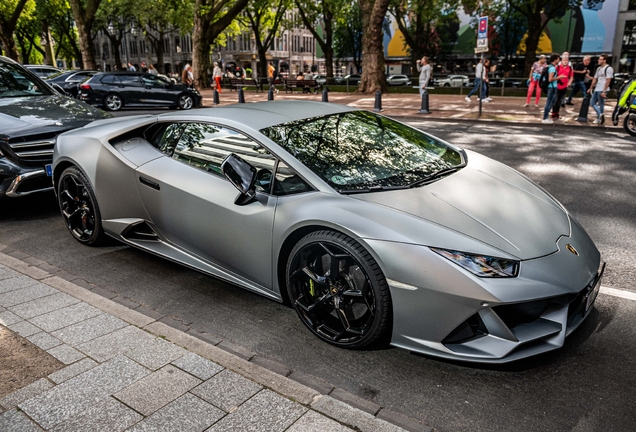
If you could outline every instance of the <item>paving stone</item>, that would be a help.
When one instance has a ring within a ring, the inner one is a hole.
[[[0,415],[0,431],[5,432],[39,432],[43,430],[22,412],[14,409],[6,412]]]
[[[117,296],[118,294],[114,292],[98,287],[94,287],[91,291],[94,293],[99,295],[108,299],[111,299]]]
[[[64,368],[49,375],[48,378],[58,385],[93,368],[99,364],[93,360],[89,358],[84,358],[79,361],[65,367]]]
[[[35,334],[41,332],[39,328],[27,321],[20,321],[16,323],[6,327],[23,337],[27,337]]]
[[[383,409],[375,416],[380,419],[385,420],[406,430],[410,432],[431,432],[434,430],[430,427],[414,419],[408,417],[396,412],[387,409]]]
[[[291,372],[286,366],[278,362],[277,362],[258,355],[253,357],[250,361],[278,374],[287,377]]]
[[[217,345],[220,348],[224,350],[240,357],[248,361],[256,355],[256,353],[250,351],[243,347],[236,345],[224,340]]]
[[[44,428],[49,429],[83,413],[116,392],[139,380],[149,373],[147,369],[124,356],[120,356],[58,385],[38,396],[20,404],[19,408]]]
[[[193,329],[189,329],[186,333],[199,339],[207,343],[215,346],[219,344],[223,341],[222,339],[212,334],[205,332],[200,332]]]
[[[141,313],[156,320],[159,320],[164,317],[164,315],[157,311],[144,306],[140,306],[134,310]]]
[[[338,388],[336,388],[328,395],[336,399],[337,399],[350,405],[357,408],[369,413],[369,414],[374,415],[381,409],[381,406],[362,398],[358,396]]]
[[[46,263],[43,261],[31,256],[29,256],[21,260],[33,266],[39,266]]]
[[[16,249],[8,246],[6,247],[4,247],[1,251],[0,249],[0,253],[7,254],[14,251]],[[0,247],[2,247],[1,245]]]
[[[171,327],[175,328],[184,332],[187,332],[190,328],[189,326],[184,324],[183,322],[165,316],[158,320],[158,321],[163,323]]]
[[[86,289],[91,290],[95,287],[87,281],[83,279],[79,278],[75,278],[77,279],[73,279],[71,282],[76,285]]]
[[[52,432],[72,432],[76,431],[87,432],[97,432],[110,431],[115,432],[122,431],[143,419],[143,416],[119,402],[111,397],[109,397],[90,408],[83,413],[51,429]]]
[[[77,279],[77,275],[68,272],[60,269],[56,272],[55,273],[51,272],[53,275],[58,277],[67,281],[71,281],[72,280]]]
[[[311,388],[319,392],[324,395],[328,394],[336,387],[321,378],[308,374],[298,371],[294,371],[287,377],[293,380]]]
[[[68,345],[63,344],[56,347],[47,350],[48,353],[67,365],[71,364],[85,357],[85,355],[79,351]]]
[[[161,338],[156,338],[149,343],[134,349],[125,354],[130,358],[136,361],[146,367],[152,370],[156,370],[181,357],[189,352]]]
[[[45,262],[44,262],[37,266],[40,269],[52,274],[58,272],[60,269],[57,267],[52,265]]]
[[[6,254],[12,257],[17,259],[22,260],[28,257],[29,257],[29,255],[20,251],[15,250]]]
[[[74,346],[88,341],[112,332],[128,325],[127,323],[115,317],[108,314],[102,314],[88,319],[53,332],[51,334],[66,343]]]
[[[27,337],[30,342],[42,349],[47,350],[53,348],[62,344],[61,341],[45,332],[41,332]]]
[[[0,400],[0,405],[8,410],[14,408],[20,403],[38,395],[54,386],[50,381],[44,378],[42,378],[26,386],[11,393]]]
[[[150,343],[156,338],[154,336],[134,326],[129,326],[77,346],[78,349],[97,361],[101,363],[111,359],[119,355]]]
[[[263,390],[243,404],[239,408],[216,423],[208,430],[214,432],[239,430],[245,432],[271,432],[284,431],[305,413],[307,409],[301,405],[291,401],[269,390]]]
[[[225,370],[216,375],[190,392],[196,395],[227,412],[233,408],[241,404],[261,390],[261,386],[231,371]]]
[[[25,319],[28,319],[66,307],[80,302],[79,300],[67,294],[59,292],[54,293],[54,294],[36,299],[10,308],[11,311]]]
[[[404,429],[380,419],[379,419],[368,413],[353,407],[345,403],[328,396],[318,396],[311,405],[311,408],[329,417],[338,419],[339,421],[356,429],[362,432],[403,432]]]
[[[180,358],[172,362],[172,364],[202,380],[207,380],[223,370],[223,367],[194,353],[188,353]]]
[[[33,279],[25,277],[30,282],[18,282],[27,285],[23,285],[18,289],[11,289],[0,294],[0,304],[6,308],[23,303],[58,292],[57,290],[41,283]],[[13,288],[12,281],[16,281],[23,280],[20,278],[15,278],[13,279],[6,279],[0,282],[0,286],[5,283],[9,287]]]
[[[22,318],[17,315],[3,308],[3,309],[0,313],[0,325],[4,325],[5,327],[12,324],[22,321]]]
[[[140,305],[141,304],[130,299],[121,296],[117,296],[110,299],[118,303],[131,309],[135,309],[139,307]]]
[[[0,270],[0,280],[22,276],[21,275],[20,273],[8,268],[3,266]],[[0,292],[4,292],[2,291],[0,290]]]
[[[353,430],[347,427],[314,411],[309,410],[285,432],[349,432]]]
[[[33,323],[44,330],[50,332],[57,330],[102,314],[102,311],[85,303],[82,302],[35,317],[30,320]]]
[[[171,365],[168,365],[163,368],[141,379],[133,384],[114,394],[115,397],[129,406],[146,416],[151,414],[179,397],[202,382],[200,380],[190,375]]]
[[[187,393],[182,396],[137,424],[128,431],[131,432],[153,432],[168,431],[191,432],[198,432],[203,430],[216,422],[227,414],[199,398],[189,393]]]

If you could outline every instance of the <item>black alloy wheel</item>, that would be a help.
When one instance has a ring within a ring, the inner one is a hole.
[[[69,230],[74,237],[80,242],[87,245],[94,246],[99,245],[105,238],[101,223],[101,217],[95,196],[90,184],[82,172],[75,167],[69,167],[62,173],[58,186],[58,201],[60,209]]]
[[[343,234],[333,231],[318,231],[309,234],[299,241],[292,251],[287,266],[287,288],[290,299],[302,322],[319,338],[338,347],[355,349],[384,344],[390,335],[390,329],[392,325],[392,309],[389,289],[385,278],[376,261],[359,243]]]
[[[632,136],[636,136],[636,114],[631,115],[633,114],[628,113],[624,120],[624,125],[623,125],[626,132]]]

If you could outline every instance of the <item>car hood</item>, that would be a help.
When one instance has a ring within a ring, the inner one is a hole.
[[[568,214],[561,205],[535,184],[511,168],[473,152],[467,152],[469,161],[466,167],[455,173],[426,186],[409,189],[354,195],[359,199],[387,207],[437,224],[494,247],[520,259],[529,259],[544,256],[557,251],[557,240],[562,236],[570,236],[570,222]]]
[[[6,98],[0,99],[0,135],[9,138],[25,135],[31,135],[46,131],[67,130],[83,126],[94,120],[111,117],[111,115],[84,103],[61,95],[52,95],[50,96],[36,96],[16,98]]]

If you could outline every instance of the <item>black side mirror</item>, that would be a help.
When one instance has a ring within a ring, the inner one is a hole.
[[[225,177],[239,190],[240,194],[235,200],[235,204],[240,205],[245,205],[251,203],[256,199],[255,188],[255,184],[257,173],[257,169],[235,154],[228,155],[221,165],[221,169]]]
[[[66,93],[64,89],[58,84],[56,83],[52,83],[51,85],[56,91],[62,95],[66,95]]]

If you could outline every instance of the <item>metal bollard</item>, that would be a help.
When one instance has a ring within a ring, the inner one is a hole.
[[[239,88],[238,91],[238,103],[245,103],[244,92],[242,88]]]
[[[322,91],[322,102],[329,102],[328,97],[328,90],[325,86]]]
[[[382,95],[381,91],[376,91],[375,98],[374,112],[381,112],[382,110]]]
[[[581,122],[587,123],[588,121],[588,114],[591,97],[591,96],[588,92],[583,99],[580,110],[579,115],[576,121]]]
[[[268,90],[268,95],[267,100],[269,101],[273,101],[274,99],[274,92],[273,88],[270,87],[269,92]]]
[[[215,87],[213,95],[213,104],[215,105],[219,105],[220,103],[219,98],[219,94],[217,89]]]
[[[429,95],[427,91],[424,91],[421,98],[421,108],[419,112],[419,114],[430,114],[429,107]]]

